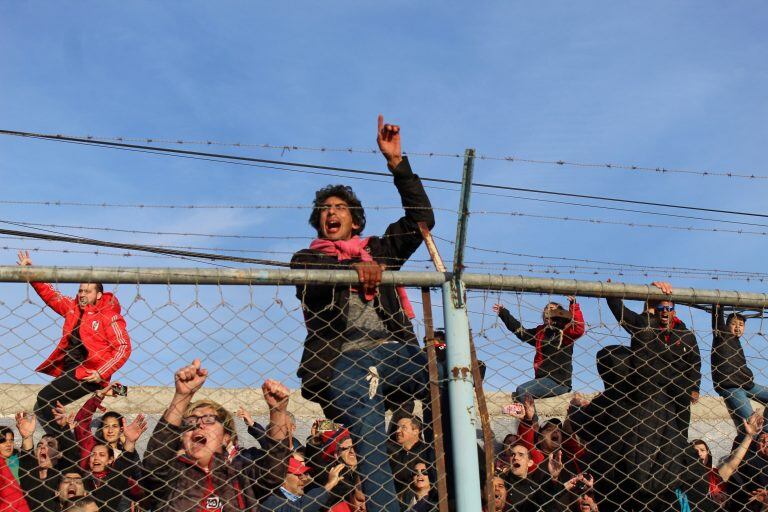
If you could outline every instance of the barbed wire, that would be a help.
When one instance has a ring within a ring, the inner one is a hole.
[[[0,200],[0,204],[63,207],[71,206],[77,207],[124,208],[147,209],[176,209],[180,210],[207,209],[249,209],[258,210],[281,209],[312,209],[313,205],[191,205],[139,203],[99,203],[77,202],[57,200]],[[500,194],[499,196],[537,202],[590,208],[686,219],[749,226],[764,227],[768,228],[768,224],[753,223],[720,219],[650,211],[600,205],[595,205],[565,201]],[[454,209],[438,207],[410,206],[374,206],[364,206],[365,209],[377,211],[390,210],[431,210],[452,213],[459,213]],[[504,214],[509,212],[488,211],[476,210],[468,213],[493,214]]]
[[[516,163],[525,163],[554,166],[636,171],[660,174],[678,174],[695,175],[703,177],[716,177],[737,178],[755,180],[768,179],[768,175],[744,172],[687,169],[673,168],[665,166],[646,166],[634,164],[583,162],[561,159],[535,159],[511,155],[503,156],[496,156],[479,154],[474,158],[482,160]],[[276,150],[281,151],[281,156],[290,151],[297,151],[327,153],[366,154],[381,154],[377,148],[369,148],[306,146],[294,144],[281,144],[226,142],[207,140],[193,141],[174,138],[140,137],[109,137],[89,135],[69,135],[61,134],[62,136],[98,141],[129,142],[151,144],[195,145]],[[465,156],[461,153],[434,151],[403,151],[403,155],[425,157],[434,157],[460,159]]]
[[[475,251],[536,259],[562,261],[567,261],[611,266],[653,270],[662,272],[667,271],[695,271],[752,275],[763,275],[759,272],[735,270],[711,269],[703,269],[691,267],[673,266],[649,266],[631,263],[600,260],[562,256],[557,256],[539,255],[494,249],[467,244],[466,248]],[[440,236],[433,233],[433,238],[455,246],[455,241]]]
[[[0,200],[0,204],[66,207],[70,206],[79,207],[117,208],[136,209],[177,209],[181,210],[196,209],[252,209],[256,210],[265,209],[302,209],[307,210],[314,209],[314,205],[248,205],[244,204],[234,205],[195,205],[189,204],[183,205],[177,204],[135,203],[79,202],[56,200]],[[377,205],[369,206],[363,207],[367,210],[433,210],[451,212],[456,212],[455,209],[421,206],[404,206],[400,205],[384,206]]]
[[[558,266],[549,266],[526,263],[508,263],[504,264],[466,261],[466,269],[477,271],[478,269],[498,271],[507,271],[524,272],[537,275],[572,276],[595,276],[618,277],[630,276],[680,278],[697,279],[717,281],[768,282],[768,275],[745,276],[736,274],[681,271],[675,271],[652,269],[643,270],[637,269],[626,269],[573,266],[562,265]]]
[[[588,218],[583,218],[567,216],[555,216],[517,212],[505,212],[477,211],[476,214],[490,214],[533,218],[545,220],[553,220],[569,222],[579,222],[593,224],[615,225],[636,228],[665,229],[678,231],[723,233],[755,235],[762,236],[768,236],[768,231],[754,231],[737,229],[717,228],[705,228],[690,226],[679,226],[655,224],[635,222],[628,222]]]
[[[243,165],[292,172],[311,174],[337,176],[326,172],[310,171],[305,169],[318,169],[324,171],[338,171],[355,175],[363,175],[367,177],[344,176],[348,179],[363,179],[367,181],[382,181],[367,176],[381,176],[389,178],[390,174],[377,171],[364,170],[295,162],[278,161],[232,155],[196,152],[162,147],[138,146],[122,143],[102,141],[95,139],[76,139],[65,136],[4,130],[0,130],[0,135],[6,135],[52,141],[101,147],[111,149],[139,152],[158,155],[201,160],[221,163]],[[583,194],[482,183],[473,183],[474,187],[530,193],[552,196],[569,197],[617,203],[631,204],[733,215],[768,218],[768,214],[674,204]],[[460,185],[461,181],[421,176],[423,181],[454,185]],[[299,169],[287,168],[283,166],[299,167]],[[274,164],[282,166],[277,168]]]

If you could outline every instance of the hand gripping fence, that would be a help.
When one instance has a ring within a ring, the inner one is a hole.
[[[766,294],[675,288],[670,296],[654,286],[465,273],[461,276],[476,359],[471,369],[448,367],[445,340],[470,340],[469,333],[451,333],[452,324],[439,325],[445,299],[433,291],[452,279],[451,272],[384,272],[381,287],[408,286],[417,318],[371,318],[361,303],[346,306],[359,314],[357,327],[375,335],[383,322],[403,338],[345,339],[335,355],[310,335],[330,336],[339,329],[334,309],[317,309],[318,293],[348,292],[358,283],[355,272],[327,270],[219,270],[188,268],[100,268],[0,267],[0,322],[3,380],[0,386],[0,422],[4,435],[0,463],[0,510],[61,510],[81,499],[93,499],[102,510],[363,510],[582,510],[760,510],[766,498],[768,444],[761,434],[765,425],[761,411],[768,398],[762,313],[768,302]],[[76,314],[75,292],[79,283],[102,282],[108,302]],[[448,396],[451,380],[473,382],[470,406],[457,410]],[[449,415],[467,418],[478,434],[455,440]],[[483,500],[468,507],[456,503],[457,489],[474,487]],[[471,473],[454,461],[468,455],[479,461]],[[105,378],[100,382],[85,382],[93,369]],[[66,350],[50,355],[66,339]]]

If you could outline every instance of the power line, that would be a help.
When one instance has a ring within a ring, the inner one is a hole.
[[[36,239],[115,248],[134,250],[152,253],[177,256],[199,260],[221,260],[234,262],[287,267],[288,263],[271,260],[239,257],[178,250],[135,244],[112,242],[80,237],[76,237],[48,230],[41,230],[49,233],[38,233],[14,230],[0,229],[0,234],[12,236],[21,236]],[[0,219],[0,223],[25,226],[24,224]]]
[[[106,241],[72,236],[68,234],[33,226],[30,224],[5,220],[0,219],[0,223],[26,227],[31,227],[47,233],[37,233],[14,230],[0,229],[0,235],[6,235],[16,237],[25,237],[33,239],[117,248],[133,250],[179,257],[184,259],[208,261],[222,261],[283,267],[291,267],[290,262],[254,258],[250,258],[210,253],[188,251],[164,247]],[[380,261],[391,259],[400,262],[400,258],[379,257]],[[317,263],[318,266],[327,267],[327,263]],[[339,264],[339,268],[347,268],[346,265]],[[310,262],[304,266],[313,266]]]
[[[650,172],[660,174],[681,174],[696,175],[704,177],[718,177],[756,179],[768,179],[766,175],[728,171],[698,170],[669,168],[664,166],[658,166],[654,167],[628,164],[610,163],[580,162],[561,159],[534,159],[515,156],[495,156],[479,154],[476,158],[482,160],[527,163],[560,166],[567,166],[587,168],[617,169],[624,170]],[[161,143],[165,144],[188,145],[224,146],[239,148],[253,148],[275,150],[281,151],[281,157],[285,152],[296,151],[302,151],[326,153],[337,153],[380,154],[379,150],[375,148],[357,148],[347,147],[343,148],[302,146],[293,144],[287,145],[224,142],[211,140],[195,141],[167,138],[154,138],[106,137],[89,135],[68,137],[86,140],[103,141],[129,142],[152,144]],[[428,157],[463,158],[462,153],[413,151],[404,152],[403,155]]]
[[[0,135],[6,135],[64,142],[68,142],[122,149],[134,150],[158,154],[180,155],[186,157],[232,160],[230,161],[279,165],[341,172],[360,175],[390,177],[389,173],[373,171],[293,162],[289,162],[231,155],[183,150],[169,148],[111,142],[92,139],[84,139],[59,135],[51,135],[5,130],[0,130]],[[697,211],[764,218],[768,218],[767,214],[710,208],[609,197],[508,186],[495,184],[473,183],[475,187],[531,193],[556,196],[596,200],[601,201]],[[460,185],[461,181],[437,178],[421,177],[425,181],[455,185]],[[278,170],[293,172],[298,171],[282,168]]]

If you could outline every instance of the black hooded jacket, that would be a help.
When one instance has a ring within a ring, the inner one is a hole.
[[[715,390],[719,392],[729,388],[736,388],[751,389],[754,384],[754,376],[748,365],[739,337],[728,332],[724,319],[722,308],[713,304],[712,315],[713,339],[711,356],[712,378]]]
[[[615,407],[615,414],[622,418],[624,452],[621,456],[624,467],[619,475],[613,475],[626,483],[623,488],[640,501],[656,499],[660,496],[673,496],[677,487],[692,493],[689,497],[694,503],[707,494],[701,492],[699,475],[693,474],[698,468],[695,452],[688,443],[688,432],[691,416],[691,393],[699,391],[701,358],[695,337],[680,320],[674,319],[672,328],[662,328],[656,316],[648,313],[638,314],[626,308],[620,299],[608,299],[609,307],[616,318],[631,336],[630,351],[626,356],[628,379],[631,388],[625,397],[625,411]]]

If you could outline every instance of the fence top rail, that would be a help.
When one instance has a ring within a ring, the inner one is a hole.
[[[60,283],[100,282],[114,284],[244,285],[353,284],[359,282],[356,272],[348,270],[303,270],[251,268],[235,269],[136,267],[56,267],[36,266],[30,267],[0,266],[0,282],[23,282],[40,281]],[[539,278],[511,275],[464,273],[461,278],[467,289],[498,291],[508,291],[604,298],[619,298],[631,300],[667,299],[686,304],[716,304],[759,309],[768,309],[768,293],[759,293],[683,287],[676,287],[671,296],[664,295],[659,289],[648,284],[632,284],[616,282],[588,281],[571,279]],[[423,287],[437,287],[451,279],[451,273],[402,271],[398,272],[383,272],[382,283],[393,285]]]

